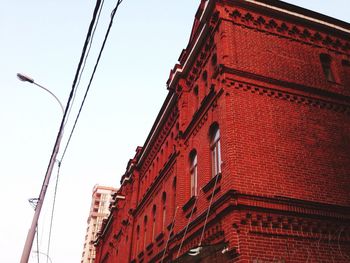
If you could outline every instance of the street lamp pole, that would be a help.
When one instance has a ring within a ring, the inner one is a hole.
[[[35,80],[23,74],[19,73],[17,73],[17,77],[22,81],[24,82],[28,82],[37,86],[44,90],[54,97],[54,98],[59,104],[63,114],[64,114],[64,109],[63,105],[56,95],[50,91],[50,90],[39,84],[34,81]]]
[[[20,263],[28,263],[29,258],[32,247],[37,225],[40,215],[41,210],[43,205],[46,193],[49,183],[54,166],[59,149],[64,130],[64,124],[62,121],[56,140],[52,154],[50,160],[45,176],[36,207],[31,226],[28,232],[25,244],[24,246]],[[62,104],[58,98],[50,91],[44,87],[36,83],[35,83],[33,79],[22,74],[18,73],[17,76],[20,80],[34,84],[39,87],[43,89],[52,95],[56,100],[59,104],[63,112],[63,117],[65,112]]]

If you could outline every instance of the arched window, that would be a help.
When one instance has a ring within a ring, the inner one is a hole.
[[[146,214],[144,217],[144,238],[143,247],[144,251],[146,249],[147,239],[147,225],[148,219]]]
[[[220,130],[218,124],[213,124],[210,130],[210,147],[211,159],[212,173],[212,177],[216,176],[217,174],[221,173],[221,162],[222,164],[221,155],[220,135]]]
[[[175,216],[176,206],[176,188],[177,180],[176,175],[173,179],[172,188],[172,196],[171,194],[172,200],[172,216]]]
[[[197,196],[198,181],[197,174],[197,154],[196,150],[192,150],[190,154],[190,179],[191,185],[190,183],[191,191],[191,197],[193,196]]]
[[[162,197],[162,203],[163,207],[162,208],[162,231],[165,231],[166,223],[166,194],[167,193],[163,192]]]
[[[155,239],[156,223],[156,205],[153,205],[152,214],[152,243]]]
[[[331,61],[331,57],[327,54],[320,54],[320,60],[322,65],[323,71],[327,80],[333,82],[335,81],[334,75],[332,69]]]
[[[140,226],[138,225],[136,229],[136,256],[139,250],[139,246],[140,232]]]

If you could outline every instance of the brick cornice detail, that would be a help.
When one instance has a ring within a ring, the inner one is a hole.
[[[214,201],[211,207],[208,224],[211,224],[215,221],[220,219],[224,215],[230,211],[235,210],[241,210],[245,209],[253,211],[283,213],[288,212],[291,216],[316,217],[321,220],[326,219],[336,220],[346,222],[350,221],[350,207],[346,206],[335,205],[322,203],[279,196],[261,196],[247,193],[243,193],[233,190],[229,190]],[[188,224],[188,231],[186,236],[186,240],[193,239],[193,236],[198,232],[198,228],[203,222],[204,217],[206,216],[207,210],[205,210],[191,222]],[[181,239],[186,228],[184,228],[173,236],[170,240],[171,243]],[[197,231],[190,233],[196,229]]]
[[[144,162],[141,166],[140,173],[142,175],[144,174],[152,163],[153,160],[156,156],[160,149],[162,144],[163,144],[175,123],[179,115],[177,107],[173,107],[173,109],[169,115],[165,118],[163,118],[167,120],[163,123],[163,126],[156,138],[152,143],[152,144]]]
[[[347,221],[337,220],[332,220],[313,218],[301,217],[291,214],[288,215],[281,213],[272,214],[259,211],[250,211],[241,217],[240,222],[233,224],[233,228],[241,231],[244,229],[249,233],[255,235],[284,236],[307,239],[316,240],[326,239],[327,241],[350,242],[350,229]]]
[[[158,184],[159,184],[166,175],[173,172],[173,167],[176,161],[177,152],[173,152],[170,156],[168,160],[161,171],[159,172],[158,176],[154,179],[146,193],[138,204],[136,208],[133,212],[134,216],[138,214],[138,213],[144,206],[151,197]]]
[[[350,115],[350,105],[346,103],[342,103],[333,101],[300,94],[273,88],[254,85],[238,81],[231,79],[227,79],[226,87],[228,87],[258,95],[266,96],[277,99],[285,100],[294,103],[312,106],[317,108],[329,110]],[[348,97],[343,96],[333,93],[327,92],[323,92],[328,94],[321,94],[325,97],[326,96],[330,98],[334,97],[335,100],[343,99],[348,99]]]
[[[266,16],[261,15],[241,9],[233,8],[225,8],[225,13],[226,13],[222,19],[233,23],[239,26],[243,26],[249,28],[267,33],[276,35],[296,41],[318,46],[326,47],[335,51],[343,53],[350,50],[350,40],[341,40],[335,36],[331,36],[318,30],[311,29],[294,23],[283,21]]]
[[[188,141],[187,141],[190,137],[191,135],[195,136],[207,120],[208,118],[208,112],[211,107],[217,104],[215,103],[222,94],[223,93],[223,89],[219,89],[218,91],[211,89],[209,93],[203,100],[200,107],[194,114],[189,124],[186,128],[182,135],[182,137],[185,141],[185,145],[188,146]]]
[[[205,64],[206,64],[212,53],[214,53],[216,47],[215,45],[214,36],[215,32],[218,28],[220,23],[219,16],[219,12],[214,12],[208,22],[206,31],[204,34],[205,36],[203,42],[198,49],[191,59],[191,63],[187,66],[181,74],[181,78],[186,82],[187,87],[191,89],[196,81],[200,75]],[[189,54],[190,52],[195,47],[191,46],[187,47]],[[178,81],[176,86],[179,86],[180,81]],[[182,63],[186,63],[183,60]]]
[[[310,201],[291,198],[287,197],[279,196],[257,196],[259,195],[240,193],[236,192],[233,196],[236,201],[236,206],[239,207],[262,208],[267,211],[272,210],[289,212],[291,214],[300,214],[307,215],[318,216],[318,218],[330,218],[342,220],[350,220],[350,207]]]

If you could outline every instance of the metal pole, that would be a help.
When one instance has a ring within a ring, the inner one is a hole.
[[[29,258],[33,243],[36,231],[36,227],[39,219],[41,210],[43,205],[46,193],[50,180],[58,152],[59,152],[60,144],[63,136],[64,128],[64,123],[62,118],[61,126],[58,133],[52,154],[50,160],[45,176],[36,207],[31,226],[28,232],[25,244],[23,250],[20,263],[28,263]],[[18,72],[17,77],[22,81],[31,83],[41,88],[51,94],[59,104],[62,110],[63,114],[63,119],[65,116],[65,111],[63,106],[61,102],[56,95],[46,88],[34,82],[35,80],[23,74],[19,73]]]
[[[35,235],[35,231],[43,204],[51,176],[54,166],[59,149],[60,144],[63,134],[63,127],[61,127],[55,144],[53,154],[52,154],[42,187],[40,193],[38,202],[35,211],[32,222],[31,227],[28,232],[24,248],[22,254],[21,261],[19,262],[23,263],[27,263],[28,262]]]

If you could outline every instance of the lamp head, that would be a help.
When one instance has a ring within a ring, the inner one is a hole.
[[[34,83],[34,79],[31,78],[23,74],[19,73],[17,73],[17,76],[21,81],[25,82]]]

